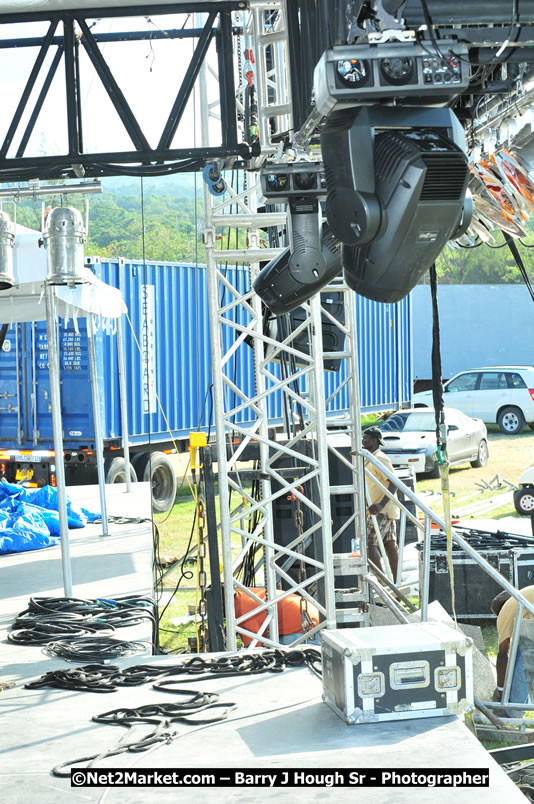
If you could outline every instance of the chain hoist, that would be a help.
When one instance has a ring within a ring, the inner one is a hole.
[[[190,648],[199,653],[207,651],[208,647],[206,590],[207,582],[205,567],[206,545],[204,534],[206,515],[203,501],[200,496],[203,479],[202,466],[198,453],[198,448],[206,446],[206,433],[190,433],[190,461],[193,484],[193,493],[196,504],[197,542],[197,600],[195,608],[195,623],[196,637],[189,640]],[[197,480],[197,468],[200,473],[200,484]],[[200,623],[197,621],[200,616]]]
[[[293,519],[297,533],[298,540],[297,551],[300,555],[299,563],[299,567],[297,571],[297,580],[299,585],[306,580],[306,571],[304,563],[304,542],[303,538],[304,526],[304,519],[303,512],[301,508],[300,500],[294,493],[288,496],[289,500],[295,502],[295,510],[293,513]],[[300,614],[301,626],[303,633],[308,631],[315,626],[308,612],[307,599],[300,595]],[[301,486],[297,489],[302,493],[304,488]]]
[[[207,636],[207,625],[206,621],[207,613],[206,586],[207,584],[204,564],[206,556],[206,543],[204,539],[205,512],[203,500],[198,500],[197,505],[198,529],[198,548],[197,559],[198,587],[199,595],[197,607],[197,613],[200,618],[200,623],[197,627],[197,648],[198,652],[203,652],[207,650],[208,643]]]

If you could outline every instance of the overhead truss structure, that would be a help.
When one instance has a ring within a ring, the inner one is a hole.
[[[364,529],[363,466],[349,454],[361,443],[356,325],[353,293],[339,281],[302,307],[298,326],[289,328],[284,315],[273,334],[266,329],[265,310],[251,286],[263,263],[279,254],[287,222],[285,209],[257,207],[262,198],[256,171],[235,174],[225,173],[227,192],[219,198],[205,189],[206,230],[205,239],[208,279],[220,501],[220,531],[222,539],[227,649],[234,650],[239,644],[277,646],[288,643],[279,628],[279,608],[287,597],[297,595],[306,629],[290,638],[292,645],[317,636],[319,630],[342,623],[368,623],[365,543],[361,557],[347,566],[344,558],[333,560],[350,530],[360,536]],[[247,88],[253,87],[257,100],[257,126],[261,139],[261,153],[250,167],[276,156],[280,149],[279,132],[292,132],[286,6],[281,2],[255,2],[252,9],[240,16],[243,33],[238,70],[238,104],[244,109]],[[330,354],[323,349],[322,326],[325,321],[338,331],[344,350]],[[246,363],[249,356],[257,391],[251,399],[236,368]],[[328,467],[333,460],[343,467],[345,482],[334,484]],[[324,363],[338,358],[341,370],[325,380]],[[340,523],[333,512],[340,500],[352,510]],[[202,104],[204,141],[209,141],[209,106]],[[240,596],[248,602],[246,614],[233,607]],[[251,630],[250,617],[264,618],[259,629]],[[328,302],[334,294],[340,302],[334,315]],[[232,230],[221,250],[221,232],[229,226]],[[265,233],[268,228],[281,234],[267,243]],[[319,613],[319,624],[306,617],[308,612]],[[302,352],[302,335],[310,347]],[[265,595],[253,590],[254,586],[265,590]]]
[[[15,23],[28,28],[28,36],[0,39],[0,49],[9,50],[27,48],[38,53],[0,147],[0,181],[21,181],[33,178],[48,178],[115,175],[166,175],[171,172],[200,169],[206,161],[231,157],[249,158],[251,154],[249,143],[239,140],[233,66],[234,40],[239,31],[232,24],[232,13],[244,5],[239,1],[219,0],[215,3],[178,3],[113,6],[99,8],[0,14],[0,35],[4,26]],[[103,47],[117,43],[146,41],[152,43],[162,39],[176,43],[176,64],[184,63],[183,39],[197,41],[177,94],[168,98],[169,113],[156,144],[150,144],[145,128],[147,120],[136,117],[116,76],[105,57]],[[173,141],[212,41],[216,48],[219,78],[220,137],[218,143],[210,147],[175,147]],[[90,151],[84,145],[84,115],[83,94],[89,81],[85,80],[81,56],[82,52],[86,55],[132,143],[131,150]],[[66,152],[56,155],[37,156],[28,152],[28,145],[55,77],[61,75],[61,67],[64,74],[67,130],[63,139],[68,143]],[[92,33],[95,19],[136,17],[140,29],[109,33]],[[199,29],[187,25],[191,15],[200,8],[207,12]],[[147,11],[151,22],[164,14],[167,22],[164,31],[154,25],[147,30],[146,19]],[[36,37],[32,32],[37,22],[49,24],[46,34]],[[169,15],[176,18],[175,28],[167,28]]]

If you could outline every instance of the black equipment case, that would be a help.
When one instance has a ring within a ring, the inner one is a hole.
[[[500,531],[493,533],[486,531],[455,526],[454,529],[493,567],[508,581],[518,589],[534,583],[534,538]],[[453,542],[453,570],[456,614],[458,618],[470,618],[488,619],[494,617],[490,608],[492,600],[503,588],[492,578],[464,551]],[[451,583],[447,555],[446,534],[439,530],[431,539],[429,601],[438,600],[448,613],[452,614]],[[423,546],[421,542],[417,547],[419,554],[419,579],[421,590],[423,581]]]

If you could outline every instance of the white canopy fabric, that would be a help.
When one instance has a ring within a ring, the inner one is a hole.
[[[14,254],[14,271],[17,284],[13,288],[0,292],[0,323],[28,322],[46,319],[46,309],[44,297],[44,282],[47,276],[47,251],[38,245],[42,237],[40,232],[17,224]],[[127,310],[119,290],[108,285],[100,280],[88,268],[82,267],[79,272],[84,282],[73,287],[62,285],[55,286],[56,313],[63,318],[74,319],[92,314],[104,318],[118,318]]]
[[[117,318],[127,311],[120,292],[100,280],[88,269],[84,268],[81,272],[86,278],[86,282],[75,287],[55,286],[56,313],[63,318],[74,319],[91,314],[105,318]],[[26,322],[46,320],[46,311],[44,295],[44,284],[40,281],[30,283],[23,283],[7,291],[0,291],[0,319],[2,323]]]

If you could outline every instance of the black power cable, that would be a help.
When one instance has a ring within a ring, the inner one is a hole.
[[[315,648],[284,650],[278,649],[271,651],[266,650],[256,653],[242,653],[208,659],[197,657],[177,665],[156,665],[144,664],[121,668],[115,665],[91,664],[67,670],[62,669],[49,671],[37,679],[26,684],[25,688],[32,689],[47,687],[98,692],[111,692],[120,687],[138,686],[154,681],[154,688],[169,692],[174,692],[174,684],[183,682],[158,682],[158,679],[181,675],[193,675],[197,678],[235,677],[257,675],[268,672],[278,673],[292,667],[300,667],[305,665],[317,676],[321,676],[321,655],[319,650]]]
[[[119,640],[109,637],[86,637],[49,641],[43,649],[46,654],[52,657],[57,657],[72,661],[100,661],[130,656],[145,651],[147,647],[146,643],[139,641],[131,641]]]
[[[142,738],[135,741],[122,739],[114,749],[89,756],[67,761],[53,768],[52,774],[57,777],[70,777],[71,773],[70,769],[73,765],[80,766],[80,763],[89,763],[90,767],[95,761],[127,752],[140,753],[160,743],[169,742],[179,735],[171,726],[176,723],[198,726],[210,725],[226,720],[230,712],[236,708],[236,703],[220,701],[219,694],[182,689],[178,693],[189,698],[181,703],[168,703],[150,704],[134,708],[118,708],[93,717],[92,721],[108,725],[117,725],[130,729],[141,724],[154,724],[155,728]],[[203,713],[218,710],[211,715]]]
[[[505,240],[510,250],[519,269],[524,281],[524,282],[534,302],[534,290],[528,273],[516,244],[511,236],[506,233],[504,233]]]
[[[28,607],[16,617],[11,631],[8,635],[8,641],[17,644],[29,644],[44,645],[56,639],[78,639],[98,634],[102,632],[113,633],[116,628],[128,627],[140,624],[144,620],[150,620],[154,629],[155,622],[154,603],[151,598],[138,595],[125,595],[112,599],[94,599],[35,597],[30,598]]]

